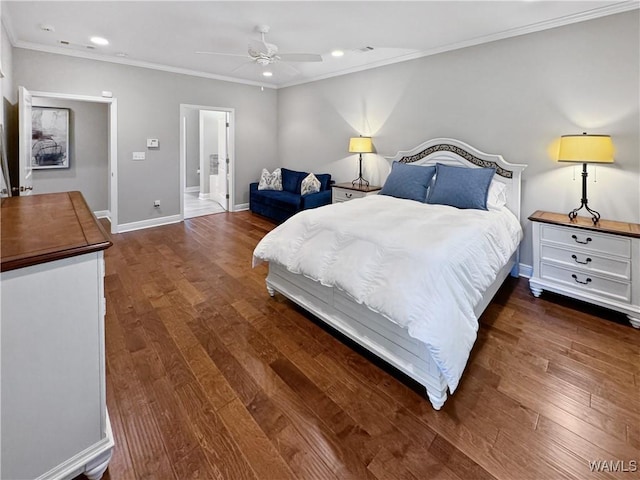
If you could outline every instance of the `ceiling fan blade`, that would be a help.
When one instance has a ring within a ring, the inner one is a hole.
[[[285,53],[281,54],[278,54],[279,58],[284,61],[293,62],[322,62],[323,60],[321,55],[317,54],[293,53]]]
[[[224,53],[219,52],[199,51],[194,52],[197,54],[216,55],[239,57],[247,58],[246,57],[248,56],[246,54],[242,54]]]

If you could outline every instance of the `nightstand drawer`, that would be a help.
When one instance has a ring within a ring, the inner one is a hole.
[[[574,289],[580,290],[601,296],[624,302],[629,303],[631,299],[631,284],[627,282],[620,282],[603,278],[589,273],[578,270],[571,270],[558,267],[550,264],[542,263],[540,271],[540,277],[545,280],[550,280],[554,282],[564,284]]]
[[[332,191],[333,198],[332,199],[333,203],[348,201],[353,199],[360,198],[366,196],[366,192],[359,191],[353,190],[348,190],[334,187]]]
[[[543,243],[554,243],[566,246],[572,248],[579,248],[585,250],[630,258],[631,254],[631,241],[627,238],[611,235],[604,235],[585,230],[573,228],[565,228],[546,225],[541,225],[541,238]]]
[[[617,277],[619,280],[626,281],[630,280],[631,274],[631,264],[630,260],[608,258],[602,257],[591,252],[586,253],[575,249],[565,249],[543,244],[541,248],[541,261],[547,263],[554,263],[569,269],[582,271],[588,274],[589,272],[602,275]]]

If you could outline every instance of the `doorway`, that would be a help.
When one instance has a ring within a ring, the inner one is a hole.
[[[34,104],[51,105],[57,101],[62,102],[86,102],[107,105],[107,168],[106,175],[107,209],[96,213],[100,216],[108,218],[111,225],[111,233],[118,233],[117,182],[117,100],[113,98],[98,97],[37,91],[30,91],[23,87],[19,87],[19,171],[16,177],[18,185],[12,186],[12,190],[22,195],[28,195],[33,191],[32,156],[31,146],[32,138],[32,111]]]
[[[233,131],[234,109],[182,104],[180,108],[180,154],[181,166],[180,170],[181,214],[183,219],[228,211],[232,211],[233,185]]]

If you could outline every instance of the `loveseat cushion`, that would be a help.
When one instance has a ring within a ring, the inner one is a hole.
[[[257,202],[267,206],[281,209],[290,210],[294,212],[301,208],[302,199],[301,195],[285,191],[266,190],[256,191],[251,191],[251,199],[253,202]]]
[[[320,191],[330,190],[331,179],[331,175],[329,174],[315,174],[316,178],[320,181]]]
[[[284,168],[281,168],[283,189],[285,191],[297,194],[301,194],[301,182],[309,173],[305,172],[296,171]]]

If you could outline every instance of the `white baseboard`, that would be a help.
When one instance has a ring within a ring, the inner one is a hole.
[[[249,208],[249,203],[242,203],[244,204],[240,204],[234,205],[233,210],[235,212],[248,210]]]
[[[528,265],[520,263],[519,266],[519,276],[522,277],[527,278],[531,278],[533,271],[533,267],[530,265]]]
[[[148,228],[180,222],[183,221],[182,214],[175,215],[162,217],[140,221],[123,224],[118,225],[118,233],[122,233],[136,230]]]
[[[191,187],[186,187],[184,190],[185,193],[192,193],[201,191],[199,186],[193,186]]]
[[[210,193],[200,193],[198,197],[198,198],[202,200],[206,200],[210,199]]]
[[[101,218],[105,218],[109,219],[110,222],[111,218],[111,215],[109,210],[102,210],[100,211],[94,211],[93,214],[94,214],[96,218],[101,219]]]

